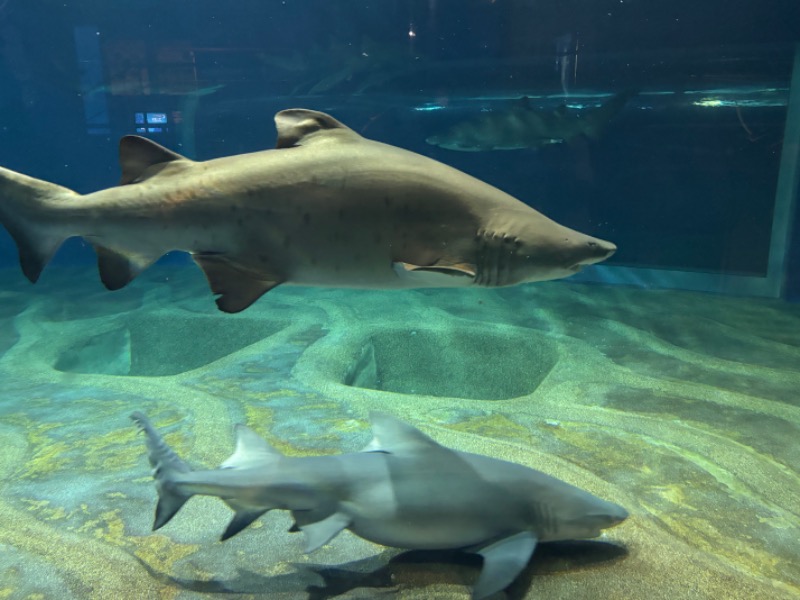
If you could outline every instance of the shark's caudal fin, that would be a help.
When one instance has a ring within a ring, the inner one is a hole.
[[[17,244],[21,268],[26,277],[34,283],[38,280],[44,267],[64,240],[71,235],[63,230],[55,219],[51,218],[49,213],[52,207],[63,201],[69,202],[77,199],[79,195],[71,190],[0,167],[0,222],[8,231]]]
[[[194,494],[181,492],[175,481],[176,475],[190,472],[191,468],[170,448],[146,416],[140,412],[134,412],[130,417],[145,434],[149,460],[152,467],[159,497],[154,521],[153,530],[157,530],[169,522],[185,503]]]

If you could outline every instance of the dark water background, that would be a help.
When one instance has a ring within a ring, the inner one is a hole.
[[[765,274],[795,45],[800,37],[800,4],[796,1],[694,1],[575,0],[275,1],[270,0],[109,2],[101,1],[0,0],[0,165],[85,192],[114,185],[118,178],[117,139],[136,130],[135,113],[160,112],[168,115],[168,126],[145,135],[195,159],[272,148],[275,135],[271,117],[279,109],[298,106],[328,111],[364,135],[420,152],[466,171],[509,192],[568,226],[615,241],[621,249],[608,264],[759,276]],[[462,119],[510,106],[514,98],[528,94],[542,110],[554,110],[566,99],[571,105],[602,102],[602,94],[639,91],[601,139],[512,152],[459,153],[428,146],[424,138]],[[93,262],[91,249],[73,239],[58,253],[57,265]],[[800,297],[800,226],[796,226],[787,296]],[[14,244],[3,230],[0,234],[0,267],[16,263]],[[707,98],[723,98],[725,103],[714,108],[696,104]],[[176,254],[164,260],[183,263],[187,258]]]

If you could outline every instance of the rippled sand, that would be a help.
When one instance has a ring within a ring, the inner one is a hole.
[[[121,293],[102,290],[92,269],[47,271],[40,285],[30,287],[14,269],[0,274],[0,598],[205,598],[235,593],[237,598],[467,598],[481,561],[458,553],[406,553],[370,544],[345,532],[311,556],[303,555],[301,536],[287,532],[291,519],[277,510],[225,544],[218,541],[230,511],[216,499],[194,498],[165,529],[150,533],[155,497],[143,443],[127,417],[135,409],[149,414],[181,454],[196,464],[217,465],[233,451],[232,424],[245,421],[286,454],[305,455],[356,450],[370,439],[365,415],[376,407],[404,418],[447,446],[515,461],[544,471],[627,507],[632,517],[598,541],[539,546],[525,574],[509,589],[508,598],[719,599],[796,598],[800,592],[800,306],[771,301],[725,298],[691,293],[613,288],[556,282],[498,291],[475,290],[387,292],[279,287],[239,316],[219,313],[200,273],[192,269],[154,268]]]

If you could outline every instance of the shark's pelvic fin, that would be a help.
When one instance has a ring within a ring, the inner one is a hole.
[[[480,600],[509,586],[529,562],[531,556],[537,544],[537,539],[533,533],[525,531],[505,538],[475,551],[483,556],[484,562],[481,573],[473,589],[472,600]]]
[[[347,515],[337,512],[321,520],[311,523],[300,525],[300,528],[306,536],[306,545],[305,552],[309,553],[319,548],[328,542],[340,532],[351,524],[351,519]]]
[[[152,166],[180,160],[181,161],[192,162],[187,158],[143,137],[130,135],[121,138],[119,146],[119,159],[122,175],[119,185],[125,185],[142,181],[157,173],[158,170],[147,172]]]
[[[245,468],[259,466],[271,466],[283,455],[251,429],[239,423],[236,427],[236,447],[234,453],[219,466],[223,468]]]
[[[220,541],[224,541],[237,534],[243,530],[264,514],[271,509],[249,509],[245,507],[240,507],[229,501],[228,505],[236,511],[234,516],[221,536]]]
[[[215,300],[221,311],[231,313],[240,312],[248,307],[265,293],[282,283],[283,279],[272,275],[262,274],[240,267],[222,255],[209,253],[207,254],[191,254],[194,260],[203,271],[209,283],[212,292],[221,296]]]

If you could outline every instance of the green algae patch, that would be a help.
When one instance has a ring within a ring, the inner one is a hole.
[[[116,544],[109,544],[76,532],[57,527],[40,519],[38,514],[31,514],[23,510],[18,510],[0,502],[0,544],[6,544],[37,557],[51,565],[70,582],[70,591],[74,596],[91,600],[105,600],[109,598],[128,598],[134,589],[140,598],[160,598],[158,584],[151,580],[141,566]]]
[[[138,454],[131,453],[131,444],[136,437],[136,429],[132,427],[126,427],[104,433],[85,440],[81,447],[84,451],[84,468],[89,471],[116,471],[129,469],[137,464]]]
[[[0,427],[0,440],[2,440],[3,450],[0,454],[0,481],[9,478],[20,469],[20,465],[24,463],[29,444],[24,435],[11,428],[5,427]]]
[[[245,406],[244,410],[246,417],[247,425],[263,438],[274,448],[279,452],[288,456],[307,456],[315,454],[315,453],[302,448],[272,434],[272,429],[274,425],[274,411],[268,407],[260,406]]]
[[[457,431],[461,431],[489,438],[516,441],[530,442],[532,435],[528,429],[502,414],[498,413],[493,413],[488,415],[473,417],[466,420],[451,425],[447,425],[448,428]]]
[[[45,476],[62,469],[69,463],[65,454],[69,449],[68,445],[62,441],[58,441],[48,433],[64,426],[63,423],[52,422],[48,423],[39,423],[25,415],[18,413],[3,417],[6,423],[19,427],[24,430],[28,445],[30,454],[17,469],[20,478],[36,479]]]
[[[25,463],[23,467],[22,478],[35,479],[41,478],[56,472],[64,470],[70,461],[65,455],[70,451],[71,447],[67,444],[63,442],[58,442],[50,440],[50,441],[35,447],[33,454]]]
[[[178,543],[164,535],[154,533],[143,537],[132,537],[127,539],[133,551],[134,555],[146,564],[167,572],[172,573],[176,564],[180,561],[192,555],[200,549],[200,545]]]

